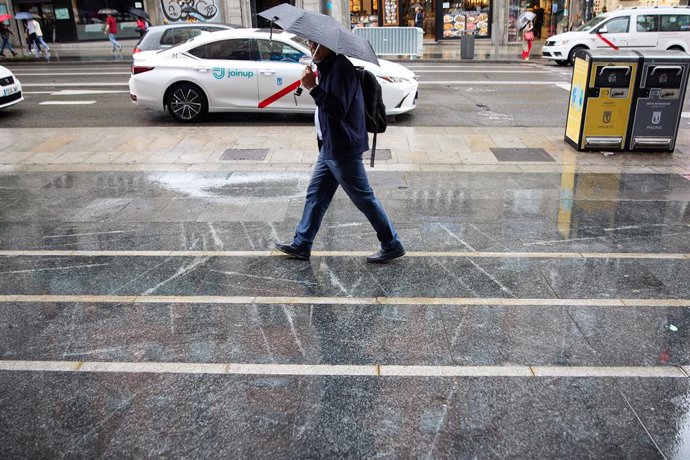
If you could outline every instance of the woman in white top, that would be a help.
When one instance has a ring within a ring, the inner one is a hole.
[[[42,29],[40,23],[36,20],[34,18],[33,22],[36,33],[36,39],[37,37],[36,43],[44,47],[47,52],[50,49],[44,40],[43,37]]]

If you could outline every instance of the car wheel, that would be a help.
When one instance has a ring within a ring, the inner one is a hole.
[[[584,50],[589,49],[583,46],[577,46],[572,49],[569,54],[568,59],[567,61],[569,65],[573,65],[574,64],[575,56],[576,53],[581,50]]]
[[[184,83],[173,86],[166,93],[165,103],[171,116],[177,120],[183,122],[195,122],[205,116],[208,110],[208,104],[205,94],[198,86],[188,83]]]
[[[567,60],[555,60],[555,63],[560,66],[565,66],[569,64],[569,61]]]

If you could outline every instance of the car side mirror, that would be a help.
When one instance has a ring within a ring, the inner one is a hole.
[[[601,26],[603,27],[599,28],[598,33],[603,34],[608,33],[608,30],[606,26]]]

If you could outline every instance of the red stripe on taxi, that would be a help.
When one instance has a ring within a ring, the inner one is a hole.
[[[300,85],[301,81],[297,79],[297,81],[287,86],[276,93],[263,100],[258,103],[258,108],[264,108],[288,94],[295,91]]]
[[[619,50],[619,48],[610,41],[605,38],[602,34],[596,34],[598,38],[599,38],[610,47],[615,50]]]

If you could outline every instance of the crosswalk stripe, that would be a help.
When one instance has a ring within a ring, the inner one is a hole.
[[[631,298],[508,298],[494,297],[490,298],[464,297],[364,297],[293,296],[213,296],[201,295],[193,296],[171,295],[104,295],[16,294],[0,295],[0,303],[107,303],[130,304],[160,303],[173,304],[284,304],[355,305],[391,305],[484,306],[488,305],[501,306],[554,306],[643,307],[690,307],[690,299],[652,298],[637,299]]]
[[[70,101],[67,100],[63,101],[44,101],[39,103],[39,105],[91,105],[96,103],[96,101],[94,100],[74,101]]]
[[[390,365],[371,364],[359,365],[297,364],[214,363],[150,362],[50,361],[32,360],[1,360],[0,371],[21,372],[65,372],[72,373],[191,374],[263,375],[302,376],[361,376],[384,377],[509,377],[532,378],[549,377],[588,378],[688,378],[688,369],[677,366],[541,366],[516,365],[496,366]]]
[[[469,86],[494,85],[517,85],[540,86],[547,85],[552,86],[562,84],[564,83],[561,81],[494,81],[486,80],[488,81],[472,80],[448,80],[428,81],[420,80],[418,85],[433,85],[456,84],[461,84]]]
[[[263,257],[286,256],[278,250],[252,251],[241,251],[169,250],[0,250],[0,257],[16,257],[20,256],[35,257],[45,256],[50,257],[141,257]],[[675,259],[679,260],[690,259],[690,253],[610,253],[550,252],[494,252],[444,251],[408,251],[406,257],[429,258],[445,257],[450,258],[543,258],[586,259],[597,258],[620,259]],[[312,257],[361,257],[370,255],[372,251],[312,251]],[[59,238],[69,238],[74,235],[64,235]]]

